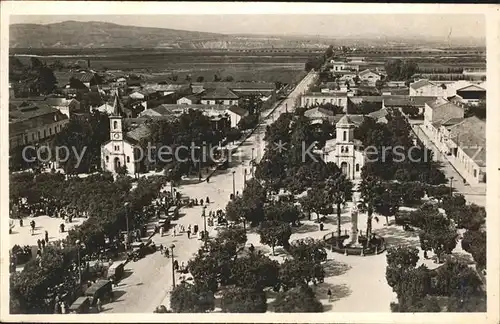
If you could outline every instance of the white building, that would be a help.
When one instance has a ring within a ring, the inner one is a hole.
[[[127,173],[131,175],[136,174],[135,151],[136,146],[124,138],[122,115],[122,107],[116,92],[113,106],[114,108],[110,116],[110,140],[104,143],[101,147],[101,165],[103,170],[113,172],[111,173],[116,173],[119,168],[126,167]]]
[[[361,170],[364,165],[365,158],[362,145],[359,140],[354,139],[354,129],[356,128],[356,124],[350,119],[349,115],[345,115],[336,123],[336,140],[326,141],[330,143],[325,144],[326,162],[333,162],[338,166],[348,179],[359,179],[361,176]],[[327,152],[329,147],[333,149],[329,152]]]
[[[347,92],[330,92],[326,93],[320,92],[321,93],[315,92],[311,92],[313,93],[308,93],[304,94],[301,98],[301,106],[306,108],[318,106],[319,105],[328,103],[342,107],[345,110],[347,106],[348,99],[347,98]]]
[[[237,127],[237,126],[241,119],[249,115],[249,112],[245,109],[237,106],[233,106],[226,110],[226,112],[230,118],[231,128]]]

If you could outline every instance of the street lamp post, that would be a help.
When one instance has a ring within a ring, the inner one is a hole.
[[[81,277],[81,266],[80,249],[80,240],[76,240],[77,247],[77,251],[78,267],[78,273],[79,285],[81,285],[82,278]]]
[[[232,171],[232,175],[233,187],[233,196],[236,197],[235,192],[235,171]]]
[[[450,178],[450,196],[454,195],[453,194],[453,190],[452,183],[454,178],[452,175]]]
[[[251,155],[251,161],[253,161],[254,157],[254,152],[255,148],[252,148]]]
[[[129,246],[130,236],[129,228],[128,209],[129,203],[127,202],[123,205],[125,206],[125,210],[126,228],[127,235],[126,242],[126,248],[128,251]]]
[[[171,245],[170,246],[171,252],[172,268],[172,283],[174,289],[175,287],[175,276],[174,259],[174,251],[175,245],[173,244]]]
[[[244,180],[243,187],[245,190],[246,184],[247,174],[247,170],[245,167],[244,172]]]
[[[202,214],[204,221],[204,229],[203,236],[204,244],[206,245],[208,237],[207,233],[206,224],[206,210],[207,206],[205,206],[204,205]]]

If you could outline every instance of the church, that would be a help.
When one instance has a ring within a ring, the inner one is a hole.
[[[113,108],[109,116],[110,124],[110,140],[104,143],[101,147],[101,166],[103,171],[109,171],[115,174],[121,168],[125,167],[128,174],[133,176],[136,172],[136,167],[137,165],[134,160],[134,154],[136,147],[132,142],[124,138],[123,127],[122,112],[123,108],[118,96],[117,91],[114,96],[114,101]]]
[[[347,178],[353,180],[361,178],[361,170],[364,164],[365,158],[361,141],[354,139],[354,130],[359,123],[354,122],[353,118],[346,114],[336,123],[336,139],[327,141],[324,150],[326,162],[334,162],[341,170],[345,174]]]

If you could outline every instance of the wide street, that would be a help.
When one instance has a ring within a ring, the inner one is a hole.
[[[159,305],[163,304],[169,306],[169,292],[172,288],[172,262],[157,252],[138,261],[127,264],[125,268],[126,276],[115,289],[117,298],[113,303],[104,305],[103,312],[122,313],[130,313],[151,312]],[[177,189],[185,196],[201,199],[210,198],[210,203],[207,209],[207,215],[210,210],[224,209],[233,190],[233,171],[235,191],[242,192],[244,181],[244,169],[248,172],[247,180],[251,177],[249,163],[252,158],[252,150],[255,159],[259,160],[264,151],[265,145],[263,140],[266,126],[272,123],[273,119],[268,112],[263,112],[264,121],[252,135],[238,148],[227,170],[219,171],[211,177],[208,183],[206,181],[180,185]],[[188,239],[186,233],[172,237],[170,231],[168,236],[161,237],[157,234],[153,237],[154,243],[168,246],[175,243],[174,256],[180,264],[185,263],[196,253],[201,243],[197,238]],[[315,74],[311,73],[305,77],[279,106],[274,111],[275,118],[287,110],[292,111],[299,96],[306,91],[315,78]],[[197,224],[201,230],[203,229],[202,206],[197,206],[190,208],[184,208],[180,209],[181,217],[175,223],[187,226]],[[215,234],[215,229],[209,229],[211,236]],[[176,282],[180,278],[176,273]]]
[[[441,170],[443,171],[447,179],[453,178],[452,186],[456,192],[463,194],[467,202],[476,204],[485,207],[486,205],[486,184],[473,185],[465,184],[462,177],[447,159],[445,155],[441,153],[438,149],[421,128],[421,125],[413,125],[413,129],[415,133],[426,147],[433,151],[436,160],[442,164]]]

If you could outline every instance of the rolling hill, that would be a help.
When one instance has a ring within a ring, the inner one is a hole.
[[[295,38],[270,36],[269,37],[245,35],[230,35],[202,32],[188,31],[171,29],[127,26],[103,22],[88,22],[66,21],[64,22],[43,25],[39,24],[14,24],[10,26],[10,48],[17,48],[145,48],[200,49],[223,49],[269,47],[281,48],[285,47],[304,48],[322,48],[328,46],[328,40],[299,37]]]

